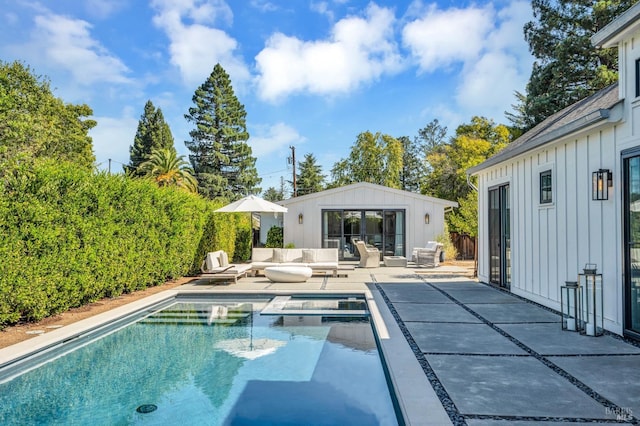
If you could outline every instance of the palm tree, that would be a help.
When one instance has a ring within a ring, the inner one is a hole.
[[[153,179],[159,186],[176,186],[193,193],[197,193],[197,181],[193,174],[192,170],[182,156],[178,156],[174,149],[159,149],[152,151],[148,160],[138,166],[145,177]]]

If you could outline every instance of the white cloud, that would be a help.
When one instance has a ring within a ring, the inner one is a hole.
[[[212,26],[219,22],[226,26],[232,22],[233,15],[228,5],[222,0],[209,1],[195,0],[156,0],[152,3],[157,12],[153,19],[154,24],[165,32],[170,41],[169,50],[172,64],[178,68],[185,83],[191,86],[200,85],[211,72],[216,63],[220,63],[235,83],[241,83],[249,80],[249,71],[241,58],[236,52],[238,46],[237,41],[221,30]]]
[[[256,57],[256,64],[259,74],[256,80],[260,98],[269,101],[276,101],[289,95],[304,92],[322,95],[332,95],[350,92],[363,84],[376,80],[386,73],[397,73],[402,67],[402,60],[393,37],[393,26],[395,18],[391,10],[371,4],[367,9],[364,17],[347,17],[336,23],[328,40],[316,41],[305,41],[279,33],[274,34],[267,42],[266,46]]]
[[[420,18],[408,23],[403,30],[403,42],[418,62],[421,70],[428,72],[441,68],[445,68],[456,62],[463,62],[477,57],[484,47],[483,43],[492,27],[493,11],[490,6],[483,8],[471,7],[467,9],[458,9],[438,10],[435,5],[428,9],[425,15]]]
[[[108,18],[122,9],[126,7],[126,2],[123,0],[86,0],[83,2],[87,12],[93,16],[102,19]]]
[[[250,137],[249,142],[252,149],[253,156],[257,158],[263,157],[292,145],[302,143],[307,139],[298,133],[296,129],[281,122],[270,126],[263,126],[256,129],[258,135]]]
[[[111,159],[111,171],[115,173],[123,170],[121,165],[129,163],[129,148],[132,144],[136,133],[139,119],[132,117],[131,109],[126,109],[121,117],[93,117],[98,123],[89,133],[93,140],[94,153],[96,157],[96,161],[101,169],[107,170],[109,163],[109,159]]]
[[[456,114],[466,111],[474,115],[483,115],[489,117],[502,117],[504,112],[515,100],[513,94],[514,90],[523,91],[529,76],[533,60],[523,37],[523,25],[533,18],[529,2],[517,0],[499,10],[494,10],[493,7],[440,10],[433,6],[423,10],[421,16],[406,25],[403,31],[403,42],[411,51],[422,72],[428,72],[448,69],[456,63],[461,67],[454,94],[458,110]]]
[[[131,83],[130,79],[126,76],[129,71],[128,67],[118,58],[110,53],[102,44],[91,36],[90,31],[92,27],[89,23],[83,20],[68,18],[60,15],[49,14],[35,16],[36,28],[32,45],[28,47],[39,56],[46,58],[48,62],[71,73],[76,83],[82,85],[90,85],[98,82],[121,83]]]

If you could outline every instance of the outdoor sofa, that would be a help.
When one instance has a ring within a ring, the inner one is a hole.
[[[314,271],[331,271],[335,277],[338,271],[338,248],[333,248],[252,248],[251,269],[254,273],[259,273],[269,266],[308,266]]]
[[[201,277],[213,280],[217,279],[222,280],[228,280],[232,279],[236,283],[238,278],[243,277],[251,270],[251,264],[230,264],[228,260],[228,254],[222,250],[217,251],[207,253],[201,267]]]

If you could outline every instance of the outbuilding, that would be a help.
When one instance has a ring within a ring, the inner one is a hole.
[[[445,233],[445,211],[458,206],[456,202],[449,201],[370,183],[362,182],[283,200],[277,203],[288,208],[288,212],[283,216],[284,244],[292,244],[296,247],[323,248],[338,248],[340,260],[354,260],[358,255],[352,240],[360,239],[378,248],[383,256],[410,256],[412,247],[424,247],[428,242]]]

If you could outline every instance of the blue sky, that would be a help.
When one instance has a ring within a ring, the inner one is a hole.
[[[174,136],[178,153],[188,155],[184,143],[191,128],[184,118],[196,88],[207,78],[216,63],[220,63],[230,75],[236,95],[245,106],[250,140],[263,188],[279,186],[281,176],[290,181],[292,172],[286,161],[292,144],[300,161],[306,153],[313,153],[327,176],[334,162],[346,157],[358,134],[367,131],[413,137],[434,118],[451,130],[478,114],[506,124],[505,113],[515,101],[514,91],[524,92],[533,61],[523,37],[522,26],[533,18],[530,3],[522,0],[468,1],[250,0],[58,0],[52,1],[0,0],[0,60],[26,62],[37,74],[49,76],[56,95],[68,102],[89,104],[99,125],[91,131],[97,162],[105,169],[112,158],[112,171],[119,171],[129,160],[129,150],[146,100],[161,108]]]

